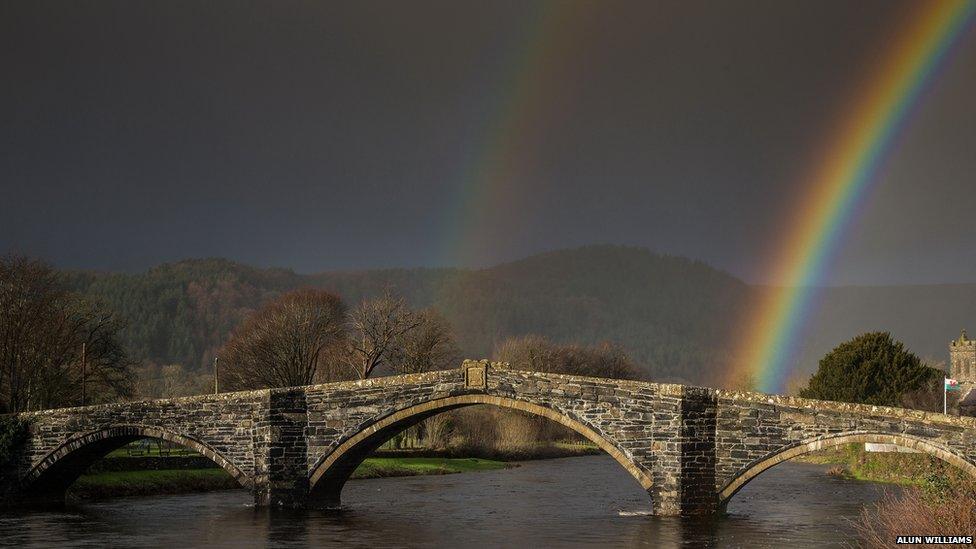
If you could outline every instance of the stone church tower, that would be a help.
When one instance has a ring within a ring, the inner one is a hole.
[[[964,329],[959,338],[950,342],[950,378],[958,380],[960,385],[958,406],[960,415],[976,416],[976,377],[976,340],[969,340]]]

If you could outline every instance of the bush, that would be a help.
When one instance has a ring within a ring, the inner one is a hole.
[[[6,499],[15,483],[9,481],[16,480],[14,476],[18,468],[10,466],[18,457],[29,432],[29,422],[15,416],[0,416],[0,501]]]
[[[883,548],[892,546],[897,536],[909,533],[920,533],[928,535],[973,535],[976,531],[976,481],[961,478],[962,473],[954,471],[949,477],[942,476],[930,485],[909,489],[899,495],[889,493],[872,509],[864,509],[855,525],[861,539],[862,546],[872,548]]]
[[[16,416],[4,416],[0,418],[0,472],[8,470],[8,465],[17,455],[20,448],[25,441],[29,431],[29,423],[26,421]]]

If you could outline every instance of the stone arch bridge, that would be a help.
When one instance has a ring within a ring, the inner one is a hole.
[[[21,414],[30,424],[29,435],[0,489],[8,506],[63,501],[65,490],[95,459],[138,438],[155,437],[188,446],[213,460],[253,493],[257,504],[294,507],[339,505],[342,486],[359,463],[392,435],[432,415],[455,408],[479,404],[511,408],[546,417],[579,432],[611,455],[649,494],[656,515],[690,515],[716,513],[752,478],[778,463],[807,452],[849,442],[891,443],[929,453],[976,476],[976,420],[903,409],[848,404],[666,384],[581,377],[513,370],[497,363],[465,361],[460,369],[312,386],[62,409]]]

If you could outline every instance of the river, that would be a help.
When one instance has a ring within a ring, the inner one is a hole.
[[[853,540],[850,520],[857,516],[862,505],[876,501],[884,494],[885,486],[825,476],[825,466],[787,462],[766,472],[745,487],[730,503],[727,516],[707,522],[648,516],[649,498],[632,478],[608,455],[525,462],[514,469],[463,474],[349,481],[343,492],[343,503],[349,508],[341,513],[272,511],[253,508],[245,491],[119,499],[76,506],[57,511],[16,512],[0,515],[0,543],[26,547],[277,547],[340,546],[345,548],[410,547],[739,547],[841,547]]]

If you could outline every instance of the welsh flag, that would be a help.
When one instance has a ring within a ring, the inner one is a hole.
[[[945,377],[944,380],[944,387],[946,391],[959,390],[959,381]]]

